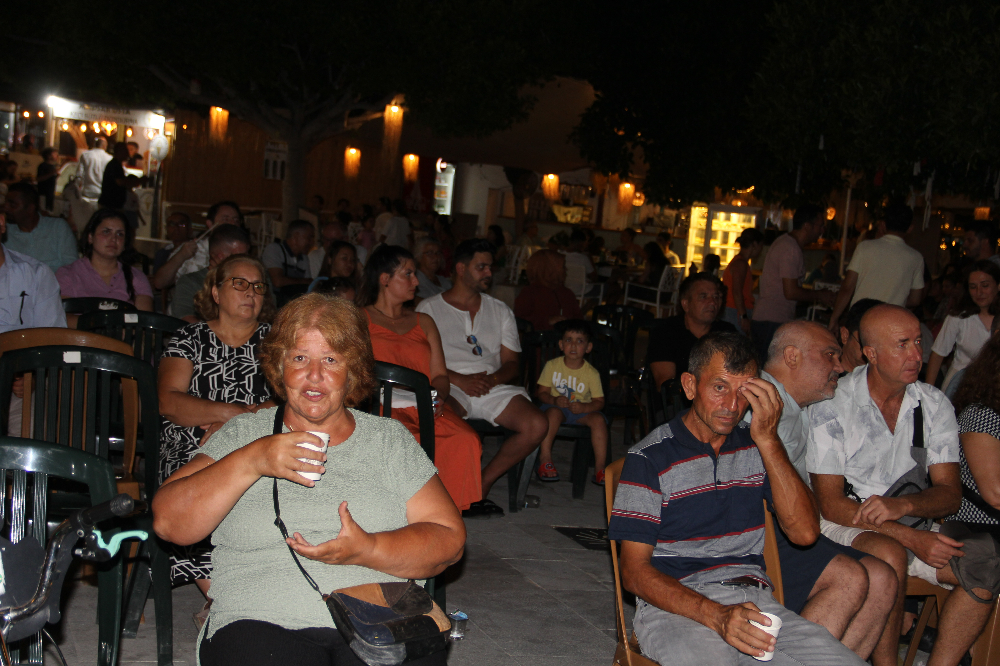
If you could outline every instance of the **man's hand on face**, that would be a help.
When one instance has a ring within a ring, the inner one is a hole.
[[[783,404],[774,386],[769,382],[759,378],[753,377],[748,379],[738,390],[746,397],[753,411],[753,416],[750,428],[752,438],[758,445],[763,442],[777,440],[777,429],[783,409]]]

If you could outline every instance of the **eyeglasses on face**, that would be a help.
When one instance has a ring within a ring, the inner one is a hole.
[[[259,295],[263,295],[267,294],[268,286],[266,282],[254,282],[252,283],[245,279],[237,277],[226,278],[231,281],[234,289],[241,292],[247,291],[252,284],[255,293]]]
[[[467,343],[474,345],[472,353],[477,356],[481,356],[483,352],[481,347],[478,343],[478,341],[475,335],[468,335],[467,338]]]

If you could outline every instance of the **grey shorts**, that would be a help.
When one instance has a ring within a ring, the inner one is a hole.
[[[643,654],[665,666],[703,666],[708,664],[722,666],[757,666],[760,662],[726,643],[718,633],[691,619],[663,611],[639,599],[637,603],[634,627]],[[752,601],[761,611],[780,616],[782,623],[771,664],[786,666],[865,666],[865,662],[831,635],[827,629],[802,618],[778,603],[768,589],[724,587],[716,582],[690,586],[695,591],[721,604],[732,605]]]

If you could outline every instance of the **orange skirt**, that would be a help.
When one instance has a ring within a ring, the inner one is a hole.
[[[441,416],[435,418],[435,458],[434,463],[444,486],[459,509],[467,509],[471,503],[482,499],[481,469],[482,446],[477,433],[461,418],[446,406]],[[420,441],[417,407],[400,408],[395,406],[392,410],[392,417],[404,424],[417,440]]]

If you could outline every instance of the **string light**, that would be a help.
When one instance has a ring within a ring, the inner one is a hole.
[[[83,123],[80,125],[80,129],[81,133],[85,133],[87,131],[88,127],[85,123]]]
[[[133,135],[133,131],[131,127],[130,127],[126,129],[126,137],[131,138]]]
[[[44,111],[39,111],[38,113],[38,117],[40,118],[44,118],[45,116],[45,115]]]
[[[30,118],[30,112],[26,110],[22,114],[25,119]]]
[[[67,122],[63,122],[61,126],[61,130],[64,131],[69,131],[69,125]]]

